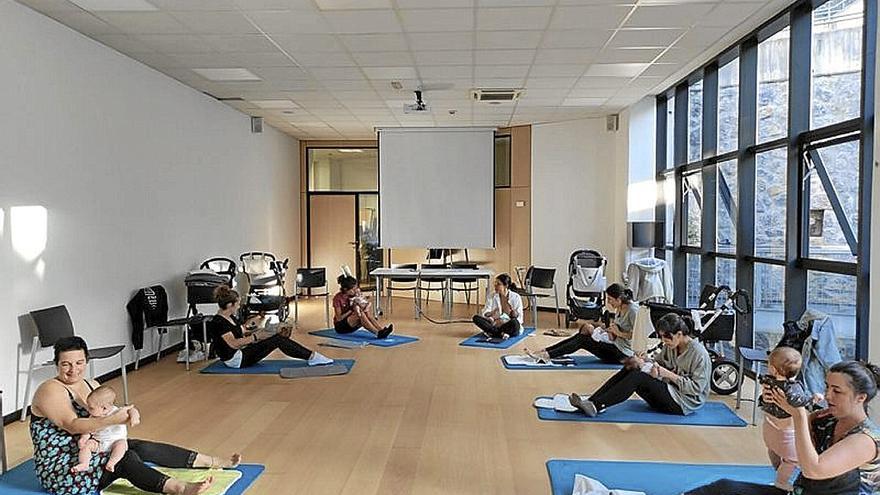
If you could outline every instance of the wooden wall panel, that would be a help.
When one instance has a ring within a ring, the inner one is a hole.
[[[531,189],[527,187],[515,187],[510,189],[511,196],[510,203],[511,210],[510,217],[510,270],[513,271],[515,266],[529,266],[531,262]]]
[[[511,128],[511,187],[529,187],[531,182],[531,126],[517,126]]]

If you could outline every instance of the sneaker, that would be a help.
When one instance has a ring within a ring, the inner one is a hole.
[[[312,355],[308,360],[308,366],[313,366],[333,364],[334,360],[323,355],[315,351]]]
[[[569,401],[571,405],[577,408],[587,416],[590,417],[595,417],[598,415],[598,411],[595,405],[591,400],[582,398],[582,397],[572,392],[569,397]]]
[[[388,325],[382,330],[377,333],[377,338],[380,339],[386,339],[393,331],[393,325]]]

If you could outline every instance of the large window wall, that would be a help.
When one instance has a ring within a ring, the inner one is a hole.
[[[738,344],[770,349],[778,342],[784,321],[798,319],[808,308],[831,317],[842,354],[847,358],[867,356],[868,270],[873,134],[877,0],[806,0],[798,2],[657,98],[657,176],[663,192],[655,215],[667,224],[666,245],[657,254],[673,264],[677,305],[695,305],[704,284],[722,284],[748,291],[752,295],[754,312],[738,321]]]

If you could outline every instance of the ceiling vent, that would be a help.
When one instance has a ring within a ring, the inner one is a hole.
[[[521,89],[478,88],[471,91],[471,93],[474,101],[495,104],[510,102],[517,100],[524,91]]]

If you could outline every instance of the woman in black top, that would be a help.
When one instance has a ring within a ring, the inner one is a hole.
[[[234,368],[242,368],[255,365],[276,349],[280,350],[289,357],[306,360],[310,366],[317,365],[332,364],[333,360],[315,351],[311,351],[290,338],[292,330],[290,326],[282,326],[276,334],[261,330],[253,331],[244,329],[251,326],[258,317],[251,317],[244,325],[240,325],[234,318],[240,308],[240,295],[234,290],[225,286],[220,286],[215,291],[215,296],[219,309],[214,317],[207,323],[216,353],[226,366]]]

